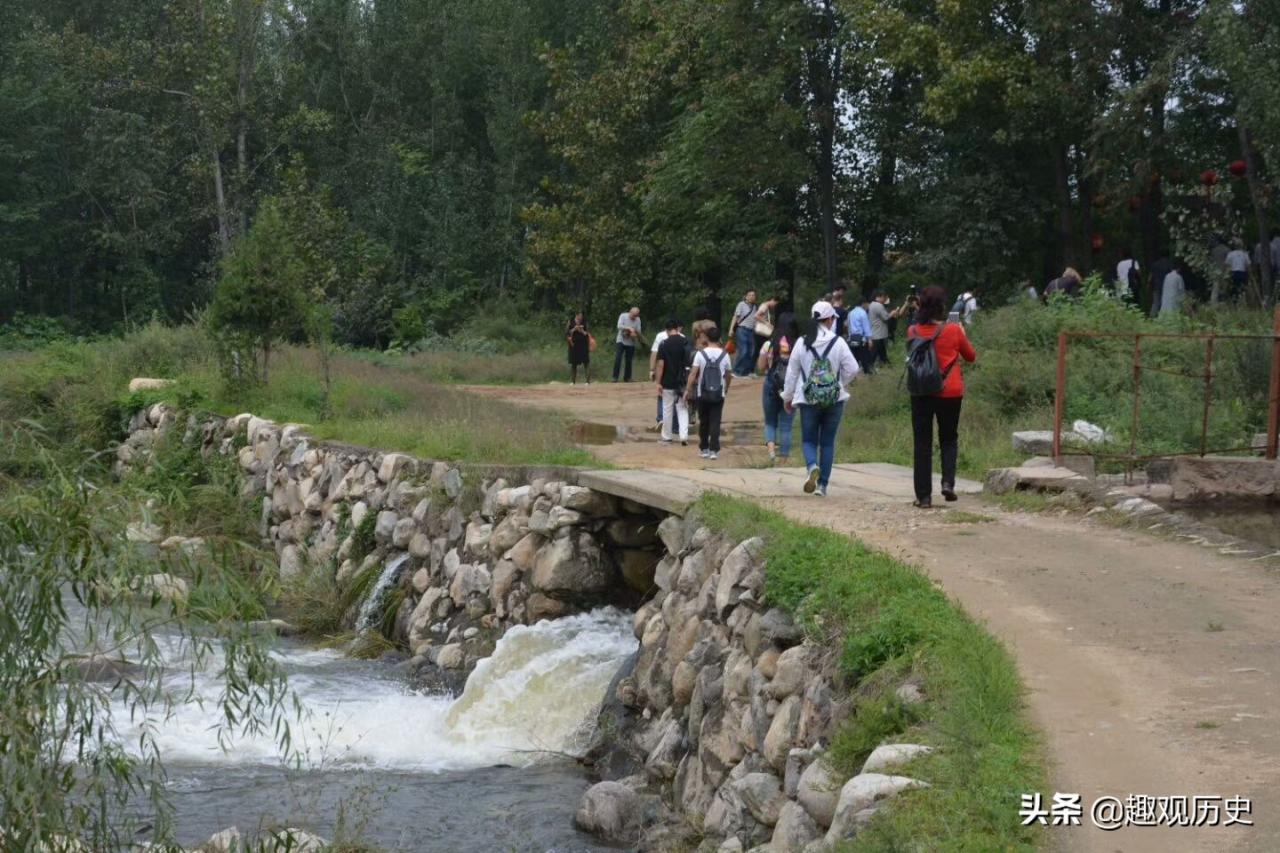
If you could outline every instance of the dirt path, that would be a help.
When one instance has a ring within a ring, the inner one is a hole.
[[[623,466],[662,469],[710,488],[732,480],[735,492],[753,494],[793,518],[848,533],[919,566],[1011,648],[1026,684],[1031,715],[1045,735],[1054,791],[1082,793],[1086,806],[1102,794],[1124,799],[1130,794],[1250,797],[1255,827],[1196,829],[1127,828],[1111,834],[1092,828],[1086,811],[1084,829],[1045,829],[1053,849],[1094,851],[1280,850],[1280,569],[1080,517],[1003,512],[965,495],[957,506],[992,520],[978,523],[950,523],[945,511],[915,511],[904,498],[860,488],[855,474],[838,471],[826,502],[798,494],[799,472],[766,472],[759,448],[739,446],[719,462],[739,469],[698,473],[687,469],[706,466],[691,449],[658,447],[650,439],[591,449]],[[584,389],[500,389],[505,399],[572,412],[574,417],[643,428],[653,399],[646,388],[603,385]],[[731,417],[742,422],[757,419],[759,384],[731,399]]]

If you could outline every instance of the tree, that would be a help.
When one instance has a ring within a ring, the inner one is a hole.
[[[260,206],[257,217],[248,232],[234,244],[222,266],[222,272],[209,310],[208,321],[227,349],[229,368],[236,379],[247,378],[265,383],[269,380],[270,353],[277,344],[299,334],[303,329],[307,313],[307,262],[293,239],[280,201],[269,198]],[[246,377],[242,360],[247,355],[250,359],[251,373]]]

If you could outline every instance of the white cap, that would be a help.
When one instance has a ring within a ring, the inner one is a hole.
[[[813,305],[811,311],[811,316],[815,319],[820,321],[828,319],[836,316],[835,308],[829,302],[820,300]]]

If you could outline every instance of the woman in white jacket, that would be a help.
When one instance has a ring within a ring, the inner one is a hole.
[[[798,406],[801,412],[802,449],[808,473],[804,486],[804,492],[825,497],[834,460],[835,439],[842,417],[845,403],[849,398],[848,385],[859,372],[860,368],[846,341],[835,335],[833,328],[836,314],[832,304],[819,300],[812,308],[814,331],[804,337],[792,352],[783,393],[784,405],[789,413]]]

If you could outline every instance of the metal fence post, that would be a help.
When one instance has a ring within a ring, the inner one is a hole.
[[[1276,306],[1274,314],[1273,325],[1272,359],[1270,376],[1268,425],[1265,455],[1268,460],[1277,460],[1278,441],[1280,437],[1280,306]]]
[[[1056,370],[1056,381],[1054,411],[1055,409],[1052,446],[1052,452],[1055,466],[1062,466],[1062,421],[1064,416],[1066,375],[1066,358],[1068,342],[1068,336],[1066,332],[1060,332],[1058,338]]]

